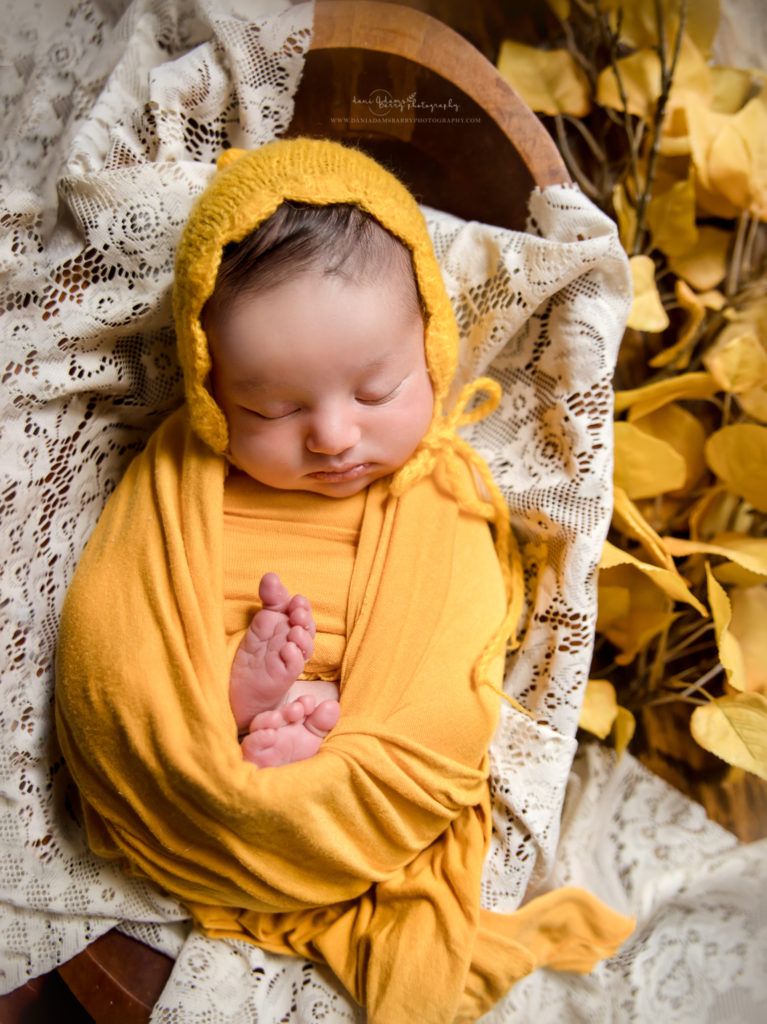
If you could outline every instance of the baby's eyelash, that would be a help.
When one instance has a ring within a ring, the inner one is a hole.
[[[283,419],[294,414],[298,410],[292,409],[278,415],[266,415],[255,410],[243,407],[244,411],[257,418],[266,421],[271,421]]]
[[[381,405],[394,398],[401,386],[402,381],[384,395],[375,398],[357,397],[357,401],[364,405]]]

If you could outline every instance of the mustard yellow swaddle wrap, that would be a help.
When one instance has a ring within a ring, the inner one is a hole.
[[[480,460],[454,435],[463,412],[444,418],[442,404],[456,362],[457,332],[422,218],[410,195],[372,160],[334,144],[300,140],[230,155],[197,206],[178,251],[175,311],[188,403],[159,427],[111,497],[78,567],[62,615],[56,696],[57,726],[66,761],[80,789],[90,842],[96,851],[149,878],[187,902],[199,926],[212,934],[249,939],[270,950],[326,961],[374,1023],[475,1021],[519,978],[540,964],[584,972],[619,946],[632,924],[581,890],[563,889],[532,901],[513,915],[480,911],[480,876],[491,829],[486,754],[497,718],[505,633],[518,605],[502,503]],[[224,487],[228,470],[226,422],[205,385],[211,362],[198,316],[214,285],[222,247],[247,235],[286,198],[307,202],[355,202],[409,245],[425,310],[427,358],[435,394],[434,420],[422,444],[402,470],[368,488],[346,612],[346,646],[340,677],[341,719],[312,759],[262,770],[243,760],[228,696],[230,659],[225,638],[222,569]],[[473,470],[484,477],[492,500],[477,497]],[[495,523],[496,543],[491,540],[487,519]]]

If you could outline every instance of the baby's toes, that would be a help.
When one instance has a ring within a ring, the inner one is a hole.
[[[310,632],[302,626],[296,625],[291,627],[287,634],[286,639],[300,650],[302,655],[303,661],[307,661],[313,653],[314,643],[313,633]]]
[[[289,679],[291,683],[295,681],[303,670],[305,660],[306,660],[301,646],[290,639],[281,646],[278,655],[279,659],[285,679]]]
[[[278,729],[284,724],[284,720],[281,708],[261,712],[252,719],[249,725],[248,730],[250,734],[260,731],[273,731]]]
[[[324,737],[338,722],[340,715],[340,705],[338,701],[334,700],[325,700],[310,714],[308,715],[304,724],[308,730],[318,736]]]
[[[316,699],[311,695],[305,694],[292,701],[283,705],[278,709],[281,713],[286,724],[292,724],[304,721],[305,718],[314,711],[316,704]]]
[[[308,599],[300,595],[295,595],[291,600],[287,608],[286,613],[289,622],[291,626],[297,625],[305,628],[313,638],[316,632],[316,626]]]

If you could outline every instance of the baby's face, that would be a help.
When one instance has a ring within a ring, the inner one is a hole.
[[[311,271],[256,295],[242,295],[226,310],[217,312],[207,326],[213,357],[212,391],[229,424],[231,461],[251,477],[274,488],[309,491],[332,497],[348,497],[400,467],[409,458],[430,425],[434,398],[425,362],[423,323],[400,272],[391,270],[374,283],[357,283]]]

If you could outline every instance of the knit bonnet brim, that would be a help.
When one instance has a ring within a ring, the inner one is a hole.
[[[424,312],[426,360],[435,398],[433,426],[441,420],[442,402],[456,368],[458,345],[457,327],[423,217],[413,196],[392,174],[362,152],[331,141],[301,138],[274,142],[252,151],[230,149],[221,156],[214,178],[196,202],[177,248],[173,305],[179,355],[184,375],[185,393],[193,429],[218,455],[226,453],[229,442],[228,425],[208,386],[211,364],[209,345],[201,320],[203,308],[213,292],[224,246],[244,239],[269,217],[286,200],[321,205],[342,203],[355,205],[370,214],[409,249]]]

